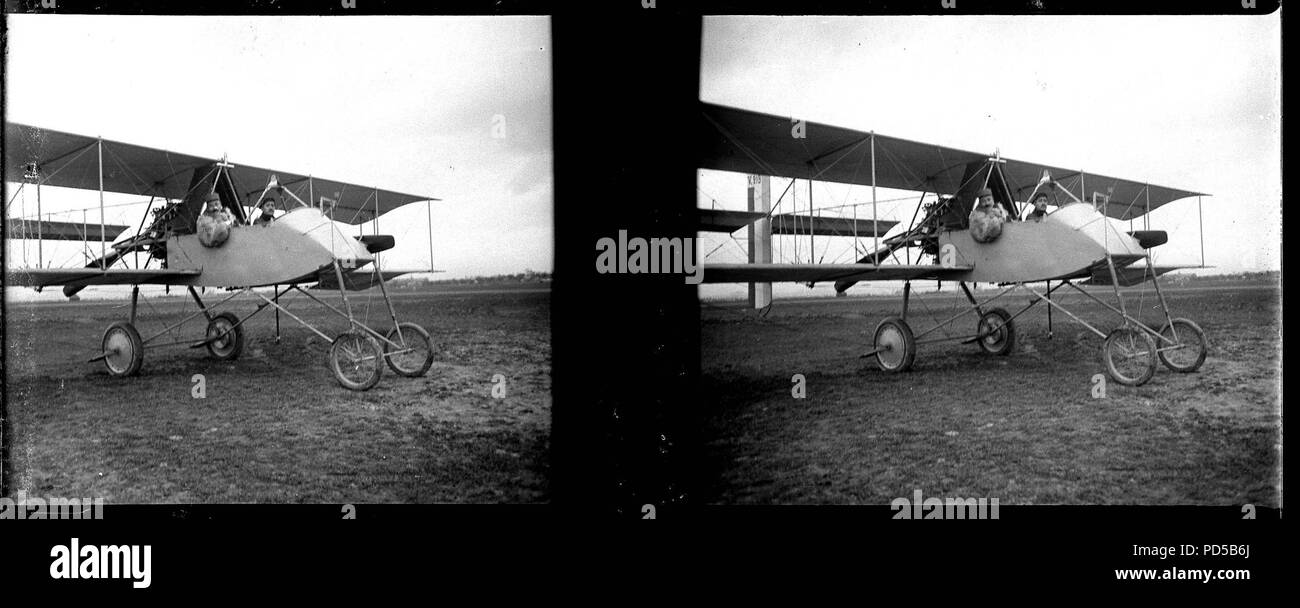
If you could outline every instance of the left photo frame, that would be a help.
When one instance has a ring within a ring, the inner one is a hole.
[[[551,376],[550,288],[554,254],[550,17],[543,16],[161,16],[10,14],[6,16],[4,368],[9,456],[5,495],[78,508],[70,517],[94,517],[94,505],[274,503],[548,503]]]

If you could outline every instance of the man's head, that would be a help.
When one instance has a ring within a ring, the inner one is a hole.
[[[986,187],[979,190],[977,194],[978,204],[979,207],[988,207],[994,204],[993,194],[991,189]]]
[[[1049,201],[1048,196],[1044,193],[1039,193],[1034,199],[1033,204],[1035,209],[1041,211],[1046,210]]]
[[[263,199],[259,205],[259,207],[264,214],[273,214],[275,210],[276,205],[274,199],[268,197],[268,198]]]
[[[208,194],[205,199],[205,204],[208,210],[217,210],[222,207],[219,195],[214,192]]]

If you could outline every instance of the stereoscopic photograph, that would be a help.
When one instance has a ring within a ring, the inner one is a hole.
[[[844,562],[908,592],[938,586],[962,594],[993,581],[1034,580],[1058,588],[1258,589],[1279,580],[1282,530],[1282,44],[1280,6],[1256,1],[1182,7],[1057,2],[751,3],[461,1],[414,8],[385,0],[186,4],[9,0],[5,3],[3,297],[0,301],[0,523],[6,581],[46,590],[188,592],[225,577],[244,587],[344,588],[349,583],[462,580],[489,560],[554,547],[627,571],[601,528],[616,521],[654,537],[627,550],[754,571]],[[603,537],[598,548],[580,543],[584,527]]]

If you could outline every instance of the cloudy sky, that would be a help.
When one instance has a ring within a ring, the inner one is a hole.
[[[227,156],[232,162],[302,173],[443,199],[432,206],[433,265],[451,277],[553,270],[552,205],[551,56],[549,18],[345,17],[150,17],[9,15],[6,120],[202,156]],[[430,264],[425,203],[419,203],[380,217],[379,232],[397,236],[397,249],[384,255],[385,268],[428,268]],[[98,206],[98,194],[43,188],[41,205],[46,212]],[[144,206],[110,209],[107,222],[136,225]],[[46,262],[79,261],[77,248],[52,251],[46,243]],[[34,213],[34,194],[12,202],[10,214]],[[109,198],[109,204],[142,199],[122,196]],[[504,138],[494,137],[494,124],[504,124]],[[11,245],[10,254],[20,261],[24,251]],[[26,253],[35,264],[35,244]]]
[[[876,17],[861,18],[719,17],[705,19],[702,49],[701,100],[974,151],[999,151],[1005,156],[1213,194],[1203,199],[1205,259],[1218,273],[1281,268],[1280,20],[1276,14],[1263,17]],[[1153,212],[1150,227],[1170,231],[1171,242],[1157,250],[1157,263],[1200,263],[1196,198],[1170,204]],[[744,210],[745,177],[720,172],[700,171],[698,204]],[[814,184],[813,195],[817,207],[871,201],[870,187]],[[878,198],[908,200],[880,205],[880,218],[910,220],[917,195],[881,190]],[[743,246],[723,237],[705,241],[704,253],[721,246],[710,262],[743,262]],[[816,252],[827,261],[851,262],[852,244],[821,239]],[[785,261],[794,261],[791,250],[799,247],[806,262],[807,239],[779,238]],[[798,205],[806,210],[807,184],[800,182]],[[779,195],[789,180],[773,180],[774,196]]]

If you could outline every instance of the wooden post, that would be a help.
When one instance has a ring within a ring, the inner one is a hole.
[[[749,263],[771,263],[771,219],[770,178],[766,176],[749,175],[748,180],[748,211],[761,212],[765,216],[748,225],[749,249]],[[759,309],[764,308],[771,304],[772,296],[772,283],[748,283],[749,304],[752,308]]]

